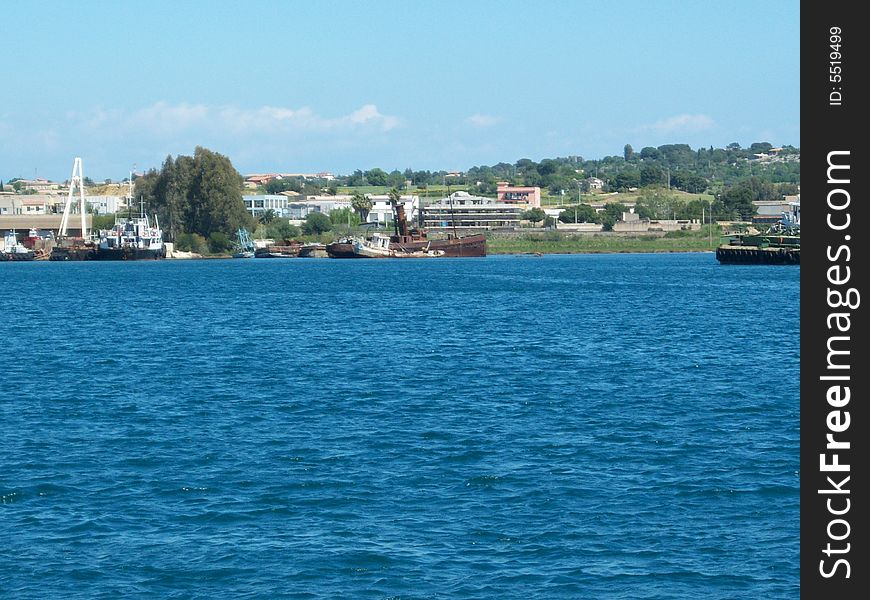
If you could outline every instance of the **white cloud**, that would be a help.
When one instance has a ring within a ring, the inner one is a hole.
[[[502,118],[496,116],[478,113],[476,113],[466,118],[464,122],[476,128],[484,128],[493,126],[501,122]]]
[[[694,115],[688,114],[681,114],[660,120],[654,123],[641,127],[641,130],[652,131],[661,134],[688,133],[693,133],[698,132],[712,128],[715,124],[714,120],[709,116],[701,114]]]
[[[207,130],[217,132],[243,133],[247,132],[266,133],[349,131],[360,129],[388,132],[398,126],[400,121],[397,117],[382,114],[374,104],[367,104],[346,115],[330,118],[319,116],[310,107],[293,108],[266,106],[251,108],[243,108],[235,106],[212,106],[201,104],[173,104],[159,102],[150,106],[125,115],[117,111],[95,111],[87,120],[92,125],[106,127],[119,126],[129,131],[171,134],[187,130]]]

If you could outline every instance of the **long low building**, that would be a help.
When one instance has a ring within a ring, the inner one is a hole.
[[[460,229],[469,230],[484,230],[496,228],[514,228],[520,225],[522,211],[526,210],[526,206],[496,201],[492,198],[473,196],[463,191],[453,193],[450,197],[441,199],[422,208],[424,228],[434,230]]]
[[[32,229],[47,231],[52,231],[56,236],[59,232],[62,214],[5,215],[0,215],[0,233],[15,231],[25,234]],[[72,237],[81,237],[81,214],[70,214],[66,234]],[[92,214],[85,214],[85,220],[86,228],[92,232]]]

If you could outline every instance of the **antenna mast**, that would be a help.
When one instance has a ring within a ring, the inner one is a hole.
[[[66,237],[69,219],[70,207],[73,201],[73,192],[78,185],[79,195],[79,208],[81,216],[81,232],[82,238],[87,238],[86,215],[83,178],[82,169],[82,161],[80,157],[75,157],[67,199],[64,206],[64,210],[59,230],[59,237]]]

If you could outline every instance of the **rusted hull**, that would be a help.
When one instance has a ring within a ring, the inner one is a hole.
[[[299,256],[301,246],[276,246],[275,245],[262,248],[257,248],[254,253],[255,258],[295,258]]]
[[[50,261],[71,261],[96,260],[96,250],[92,247],[63,247],[57,246],[52,249],[50,256]]]
[[[334,242],[326,246],[327,255],[331,258],[366,258],[368,257],[356,253],[353,244],[342,242]]]
[[[432,250],[444,252],[444,257],[481,257],[486,256],[486,238],[482,233],[459,238],[447,239],[430,239],[403,243],[395,242],[391,243],[391,248],[408,252]]]

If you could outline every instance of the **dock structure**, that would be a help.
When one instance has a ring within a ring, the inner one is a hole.
[[[723,264],[778,264],[785,265],[800,264],[800,247],[767,247],[732,245],[722,245],[716,249],[716,259]]]

